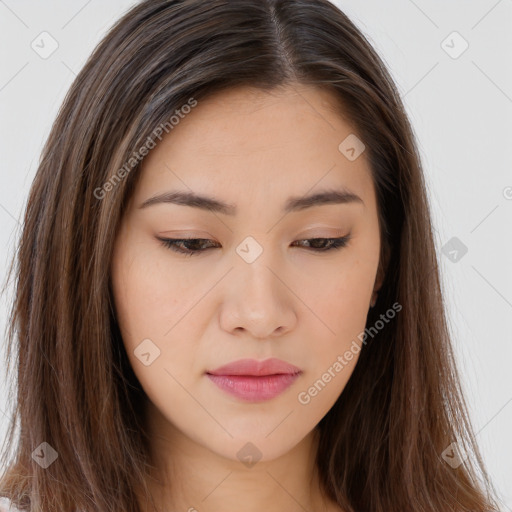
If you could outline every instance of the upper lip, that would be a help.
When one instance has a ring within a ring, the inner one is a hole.
[[[300,368],[276,358],[272,358],[261,361],[253,359],[241,359],[227,364],[213,370],[205,372],[214,375],[238,375],[263,376],[281,374],[296,374],[301,372]]]

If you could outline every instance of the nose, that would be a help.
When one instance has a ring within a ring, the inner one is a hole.
[[[238,261],[224,284],[220,318],[221,328],[227,332],[234,334],[244,332],[249,336],[256,339],[267,339],[285,334],[293,330],[297,322],[297,297],[292,290],[292,283],[288,282],[282,271],[273,266],[268,265],[264,257],[260,257],[255,262],[247,263],[242,260]]]

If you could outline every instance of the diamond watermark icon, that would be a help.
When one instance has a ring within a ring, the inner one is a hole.
[[[441,456],[451,467],[455,469],[461,465],[468,457],[468,455],[465,451],[457,442],[453,442],[442,452]]]
[[[338,148],[341,153],[350,161],[354,161],[365,151],[365,146],[363,142],[354,134],[350,134],[339,144]]]
[[[441,48],[453,59],[457,59],[468,49],[469,45],[468,41],[459,33],[456,31],[452,31],[441,43]]]
[[[134,354],[145,366],[149,366],[160,356],[161,352],[158,346],[150,339],[145,339],[134,349]]]
[[[262,453],[252,442],[247,442],[237,453],[237,457],[243,464],[249,468],[253,467],[262,457]]]
[[[42,31],[31,43],[31,48],[43,59],[47,59],[58,49],[59,45],[56,39],[52,35],[45,31]]]
[[[31,454],[33,460],[35,461],[44,469],[48,468],[58,457],[58,453],[51,445],[46,442],[42,442]]]
[[[441,251],[448,259],[454,263],[457,263],[468,251],[467,247],[460,239],[456,237],[452,237],[441,249]]]
[[[263,250],[262,246],[251,236],[248,236],[237,246],[236,251],[238,255],[248,263],[252,263],[262,254]]]

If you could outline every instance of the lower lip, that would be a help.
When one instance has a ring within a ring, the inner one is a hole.
[[[298,377],[300,373],[294,374],[282,374],[262,376],[217,375],[207,374],[208,377],[222,390],[243,400],[253,402],[270,400],[285,391]]]

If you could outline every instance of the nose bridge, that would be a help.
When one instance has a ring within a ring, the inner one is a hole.
[[[290,328],[294,320],[295,314],[293,308],[292,294],[285,284],[285,279],[279,275],[282,271],[282,266],[279,262],[279,251],[265,248],[254,236],[247,236],[236,248],[236,257],[234,261],[235,268],[231,274],[229,286],[229,299],[224,302],[223,318],[225,322],[224,328],[231,330],[238,328],[246,329],[255,337],[267,337],[277,330],[282,331]]]
[[[235,273],[238,278],[243,283],[242,290],[242,294],[245,295],[245,300],[255,311],[271,306],[271,302],[278,301],[281,295],[281,291],[282,283],[277,279],[275,274],[279,272],[280,266],[277,261],[277,251],[271,249],[266,247],[253,236],[248,236],[240,243],[236,249],[238,260],[235,269]]]

